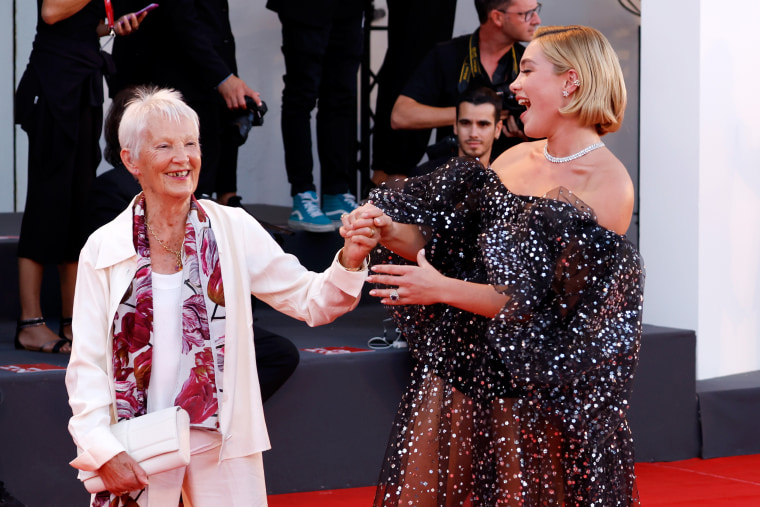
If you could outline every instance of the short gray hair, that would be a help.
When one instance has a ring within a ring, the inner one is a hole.
[[[146,86],[136,88],[133,97],[128,102],[123,114],[118,131],[118,137],[121,147],[130,151],[135,160],[139,159],[139,154],[148,123],[153,115],[159,115],[179,123],[183,119],[189,119],[194,126],[195,132],[199,137],[199,119],[197,113],[185,103],[180,92],[173,89]]]

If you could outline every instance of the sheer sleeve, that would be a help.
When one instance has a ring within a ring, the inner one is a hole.
[[[590,210],[553,199],[528,198],[522,212],[509,223],[500,225],[501,238],[484,244],[490,281],[510,299],[488,326],[488,337],[515,386],[523,393],[518,402],[521,429],[520,444],[522,455],[523,495],[526,505],[541,504],[547,491],[559,492],[553,503],[577,507],[583,505],[636,505],[633,448],[626,417],[640,347],[644,273],[640,256],[626,239],[599,226]],[[554,450],[546,452],[547,444]]]
[[[417,224],[427,243],[426,249],[427,259],[440,270],[455,269],[463,258],[472,258],[477,251],[475,238],[480,230],[479,221],[479,212],[485,181],[488,177],[488,171],[474,158],[454,158],[431,173],[418,177],[392,181],[371,192],[370,199],[397,223]],[[468,252],[452,258],[451,253],[463,250]]]
[[[545,202],[529,206],[524,214],[515,223],[514,241],[488,245],[491,278],[499,290],[510,298],[495,320],[492,332],[504,361],[519,384],[555,385],[566,384],[592,372],[608,366],[621,357],[638,355],[643,279],[640,258],[628,242],[597,225],[593,218],[574,211],[568,214],[566,205]],[[493,263],[495,259],[501,260],[498,266]]]
[[[427,260],[445,276],[478,283],[487,283],[485,269],[480,256],[477,239],[482,230],[482,222],[487,201],[487,190],[495,175],[476,160],[469,158],[455,158],[427,175],[392,182],[372,191],[370,199],[396,222],[418,225],[426,240],[425,253]],[[413,356],[426,362],[437,375],[466,393],[472,393],[480,384],[486,363],[497,355],[492,351],[474,354],[474,350],[487,347],[484,339],[488,319],[442,304],[424,306],[414,305],[388,306],[389,312],[399,330],[407,339]],[[387,263],[406,264],[410,262],[379,246],[372,252],[372,264]],[[505,392],[508,382],[500,378],[489,382]]]

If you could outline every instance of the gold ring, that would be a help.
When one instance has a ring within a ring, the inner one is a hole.
[[[342,213],[340,217],[341,219],[348,216],[348,214],[346,213]]]

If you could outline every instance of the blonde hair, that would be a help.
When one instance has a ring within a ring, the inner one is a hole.
[[[199,136],[199,119],[197,113],[183,101],[181,93],[173,89],[150,86],[142,86],[135,88],[132,98],[128,100],[118,129],[118,135],[119,143],[123,149],[128,149],[135,159],[139,159],[140,150],[148,123],[153,115],[159,115],[179,123],[183,119],[189,119],[193,124],[196,136]]]
[[[618,130],[622,122],[627,101],[627,94],[622,71],[617,55],[607,39],[596,29],[584,26],[572,25],[570,26],[550,26],[540,27],[536,30],[533,41],[538,44],[546,57],[554,66],[556,74],[561,74],[571,69],[576,71],[580,85],[572,95],[570,102],[560,112],[568,115],[577,114],[582,125],[596,127],[597,132],[601,135]]]

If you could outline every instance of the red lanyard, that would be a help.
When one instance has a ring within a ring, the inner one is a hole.
[[[104,0],[107,19],[107,25],[112,35],[113,35],[115,22],[114,21],[114,13],[111,0]]]

